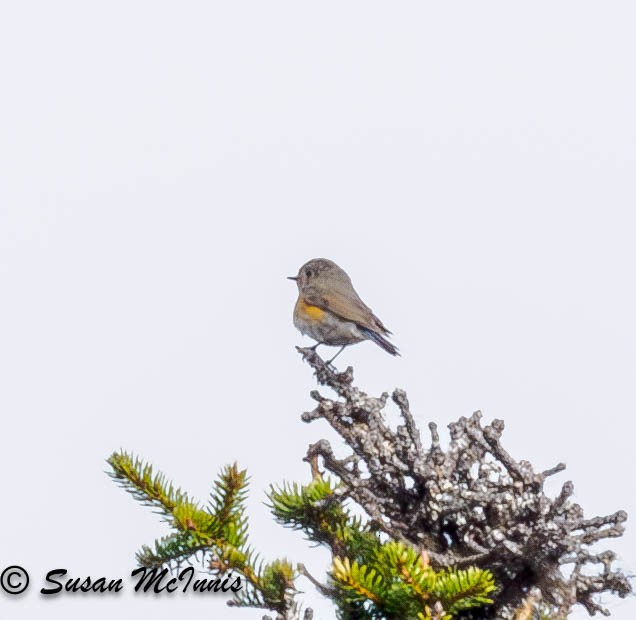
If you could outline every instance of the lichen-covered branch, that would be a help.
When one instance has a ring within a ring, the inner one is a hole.
[[[567,481],[554,499],[544,493],[545,480],[566,468],[562,463],[546,471],[536,473],[530,463],[514,459],[500,443],[505,424],[500,419],[483,426],[480,411],[449,425],[450,443],[443,449],[435,423],[429,424],[430,441],[424,446],[404,391],[396,389],[391,396],[404,422],[395,429],[389,428],[382,415],[390,395],[371,397],[353,385],[353,369],[340,372],[325,363],[313,349],[297,349],[314,370],[319,383],[334,390],[338,398],[328,398],[317,391],[310,393],[318,405],[301,417],[307,423],[323,417],[342,438],[351,452],[339,459],[324,438],[309,447],[307,457],[315,469],[318,462],[342,481],[345,492],[366,511],[374,523],[392,538],[422,547],[437,567],[476,567],[492,570],[500,589],[491,607],[471,612],[465,617],[511,619],[533,600],[540,600],[562,618],[576,603],[584,606],[590,614],[610,614],[599,602],[597,594],[612,593],[624,598],[633,590],[623,572],[612,568],[613,552],[593,552],[591,546],[604,539],[622,536],[627,515],[623,510],[604,517],[585,519],[582,508],[572,500],[573,484]]]

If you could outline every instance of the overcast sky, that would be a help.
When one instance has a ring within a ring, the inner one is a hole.
[[[109,481],[104,458],[121,447],[147,459],[183,488],[204,500],[220,467],[235,460],[250,471],[252,543],[267,559],[285,555],[323,577],[329,556],[273,522],[263,502],[270,482],[309,481],[309,468],[301,461],[308,444],[325,437],[340,445],[323,423],[301,423],[315,381],[293,346],[311,343],[291,325],[296,289],[286,278],[310,257],[330,257],[348,271],[359,293],[391,330],[403,357],[393,358],[368,341],[344,351],[337,364],[354,364],[359,385],[374,394],[399,386],[407,390],[420,427],[435,419],[441,427],[477,409],[505,421],[504,445],[515,457],[530,460],[540,469],[567,462],[551,490],[570,479],[588,517],[624,509],[636,517],[634,490],[636,390],[636,186],[636,44],[634,3],[575,1],[554,3],[290,2],[5,2],[0,9],[0,378],[2,500],[0,566],[19,563],[31,572],[32,588],[20,598],[0,594],[0,610],[11,609],[11,618],[113,618],[113,614],[258,619],[261,611],[228,610],[219,598],[117,596],[41,598],[42,576],[52,568],[66,567],[72,576],[127,576],[135,566],[134,551],[167,532],[166,525]],[[630,520],[625,538],[610,542],[628,573],[636,570],[636,524]],[[635,618],[636,600],[606,599],[615,619]],[[334,612],[302,582],[318,618],[329,620]]]

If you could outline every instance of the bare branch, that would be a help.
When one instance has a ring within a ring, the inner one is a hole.
[[[424,448],[405,392],[397,388],[391,396],[405,422],[394,430],[387,425],[383,413],[388,400],[387,393],[373,398],[354,386],[351,366],[341,373],[324,362],[313,349],[298,349],[314,371],[319,384],[335,391],[335,400],[313,391],[317,406],[301,418],[308,423],[323,418],[342,437],[350,453],[338,459],[328,441],[322,439],[308,448],[307,458],[316,471],[320,459],[324,468],[342,480],[346,494],[363,507],[373,521],[392,538],[408,542],[425,550],[434,566],[474,566],[491,569],[501,589],[494,604],[480,618],[508,620],[525,617],[539,600],[565,618],[575,603],[584,606],[590,614],[609,614],[595,598],[600,593],[612,593],[625,598],[633,589],[624,573],[612,568],[613,552],[592,553],[588,547],[604,539],[623,535],[626,512],[585,520],[581,507],[572,501],[573,485],[567,481],[558,496],[550,499],[543,490],[545,479],[566,469],[563,463],[542,472],[535,472],[530,462],[515,460],[501,445],[504,422],[497,420],[483,426],[480,411],[449,425],[450,441],[443,450],[435,423],[430,423],[431,444]]]

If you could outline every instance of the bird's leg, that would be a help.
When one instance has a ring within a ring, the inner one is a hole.
[[[335,355],[329,360],[325,363],[329,366],[333,366],[333,362],[340,354],[345,348],[348,345],[343,345]]]

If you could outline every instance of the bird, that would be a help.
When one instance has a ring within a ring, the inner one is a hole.
[[[398,348],[385,337],[392,334],[357,294],[347,273],[333,261],[323,258],[316,258],[310,260],[300,267],[297,275],[287,277],[297,283],[298,295],[293,314],[294,325],[302,334],[307,335],[317,341],[314,350],[321,344],[342,347],[327,364],[331,364],[346,346],[370,339],[391,355],[400,355]]]

